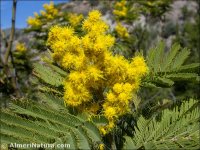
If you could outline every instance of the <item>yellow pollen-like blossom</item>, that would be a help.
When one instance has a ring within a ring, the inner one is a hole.
[[[58,14],[58,10],[54,7],[54,3],[52,2],[49,3],[51,4],[44,4],[43,7],[45,11],[43,12],[41,12],[41,14],[42,16],[48,18],[46,19],[51,20],[55,18]]]
[[[124,38],[128,38],[129,36],[129,32],[128,34],[127,28],[124,27],[121,23],[117,23],[116,27],[115,28],[116,31],[119,36],[119,37]]]
[[[105,33],[107,31],[108,27],[108,26],[101,18],[101,13],[99,11],[95,10],[89,13],[89,17],[85,20],[84,21],[82,27],[82,29],[88,32],[88,36],[89,35],[92,37],[96,37],[97,35],[101,35]]]
[[[122,92],[123,88],[122,90],[122,84],[116,83],[113,87],[114,92],[118,93],[118,94]]]
[[[33,27],[39,27],[43,24],[42,23],[38,18],[29,17],[27,20],[27,24]]]
[[[92,97],[88,89],[82,84],[80,84],[77,86],[72,85],[70,82],[66,82],[65,85],[65,91],[64,96],[65,102],[67,105],[74,106],[78,106],[84,102],[89,102]]]
[[[90,80],[95,82],[96,81],[97,81],[103,78],[103,72],[101,70],[94,66],[89,66],[87,70],[87,78],[88,76]]]
[[[117,116],[117,113],[115,108],[113,107],[107,107],[106,110],[104,110],[105,117],[109,119],[110,119]]]
[[[80,15],[73,13],[71,13],[67,16],[69,17],[69,21],[70,25],[74,27],[78,26],[83,19],[83,15],[81,13]]]
[[[147,73],[148,72],[148,68],[143,57],[139,56],[135,56],[137,57],[134,57],[132,63],[131,61],[131,66],[139,69],[140,71],[137,73],[142,76],[143,75]]]
[[[108,92],[106,96],[108,101],[111,102],[116,102],[117,100],[117,99],[114,93],[110,92],[109,93]]]
[[[105,145],[103,144],[99,144],[99,150],[104,150],[105,149]]]
[[[53,19],[58,16],[58,10],[54,7],[54,3],[52,2],[49,3],[51,4],[44,4],[43,6],[44,10],[42,10],[41,9],[40,14],[36,13],[35,11],[34,16],[35,17],[29,17],[27,20],[27,24],[31,26],[32,27],[41,27],[44,23]]]
[[[23,53],[27,50],[27,49],[24,43],[17,43],[16,47],[16,51]]]
[[[104,126],[100,126],[99,129],[99,130],[102,135],[106,135],[108,133],[106,128]]]
[[[102,16],[100,12],[98,10],[94,10],[90,12],[88,16],[88,20],[92,22],[95,22],[101,20],[101,16]]]
[[[101,13],[96,10],[92,10],[82,24],[82,29],[85,34],[81,36],[77,36],[74,31],[73,28],[69,27],[53,26],[50,30],[48,37],[47,44],[52,52],[53,59],[69,73],[64,84],[64,100],[67,106],[79,108],[85,108],[86,111],[92,114],[97,113],[102,113],[108,120],[108,124],[99,128],[100,132],[104,135],[110,132],[115,126],[117,119],[131,110],[130,105],[134,95],[139,88],[141,79],[148,71],[148,69],[144,59],[142,56],[137,56],[130,60],[127,60],[124,56],[112,54],[111,49],[115,42],[115,38],[109,34],[107,34],[108,26],[101,18]]]
[[[116,2],[114,6],[113,14],[116,15],[117,19],[121,18],[122,17],[126,17],[127,16],[128,10],[126,4],[127,6],[127,1],[125,0],[121,0],[120,2]]]

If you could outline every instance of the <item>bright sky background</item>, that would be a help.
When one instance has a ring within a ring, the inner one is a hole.
[[[26,21],[29,16],[33,16],[34,11],[35,12],[38,12],[44,8],[42,7],[44,3],[48,3],[51,1],[49,0],[17,0],[17,4],[16,19],[16,28],[24,28],[27,26]],[[0,5],[1,5],[0,9],[1,21],[1,28],[3,29],[10,28],[11,26],[12,8],[12,0],[0,0]],[[63,3],[61,2],[66,2],[69,0],[51,0],[55,3],[53,4]]]

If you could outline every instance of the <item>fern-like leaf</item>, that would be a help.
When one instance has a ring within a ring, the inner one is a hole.
[[[60,72],[56,72],[55,68],[53,69],[52,70],[49,66],[48,68],[48,65],[36,63],[35,65],[34,63],[34,75],[35,75],[44,82],[51,85],[56,87],[61,86],[62,86],[64,78],[63,76],[63,72],[61,75]]]
[[[200,65],[199,63],[195,63],[184,65],[183,65],[185,61],[188,57],[190,53],[190,52],[187,48],[181,49],[180,44],[176,44],[172,45],[171,50],[169,50],[165,55],[164,50],[164,43],[162,42],[156,47],[151,49],[148,54],[147,58],[147,62],[150,72],[143,81],[144,82],[143,86],[148,87],[171,87],[174,83],[174,81],[178,80],[193,81],[198,82],[199,77],[198,72]]]
[[[135,133],[133,138],[127,137],[126,136],[126,141],[124,145],[124,149],[129,148],[132,146],[136,149],[181,149],[185,148],[194,149],[200,146],[199,141],[199,126],[198,122],[200,118],[199,114],[199,110],[197,106],[197,102],[196,101],[191,99],[187,102],[183,103],[180,108],[176,108],[172,111],[171,111],[167,109],[163,111],[162,121],[158,122],[153,118],[147,120],[142,117],[140,117],[137,123],[137,127],[135,127]]]
[[[2,143],[9,144],[13,142],[26,143],[34,142],[32,143],[52,143],[50,144],[66,143],[70,144],[70,149],[91,149],[94,144],[101,142],[101,137],[97,126],[93,123],[73,115],[69,114],[60,103],[61,100],[57,97],[50,95],[46,94],[42,96],[44,97],[43,101],[39,102],[32,102],[24,100],[22,101],[15,101],[10,105],[8,110],[3,110],[1,115],[1,132],[0,134]],[[48,103],[52,103],[53,107],[49,107]]]

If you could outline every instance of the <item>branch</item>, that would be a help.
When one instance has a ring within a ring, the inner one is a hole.
[[[3,42],[4,40],[5,44],[5,48],[7,48],[8,44],[8,42],[6,38],[5,33],[4,34],[3,30],[0,29],[1,31],[1,37]],[[3,64],[3,59],[1,54],[3,54],[2,51],[2,45],[0,45],[0,62],[3,67],[4,62]]]
[[[16,74],[15,72],[13,76],[13,74],[8,64],[9,56],[11,56],[11,62],[13,65],[13,59],[11,55],[12,55],[11,53],[13,42],[15,31],[15,24],[16,12],[17,0],[13,0],[12,16],[12,26],[10,35],[9,40],[8,46],[5,53],[4,68],[5,73],[7,77],[7,80],[10,76],[11,78],[11,83],[16,95],[16,97],[20,97],[21,95],[18,87]],[[16,66],[13,66],[13,67],[15,71],[16,72],[15,68],[14,67]]]
[[[8,45],[8,42],[5,35],[4,31],[1,29],[1,33],[2,41],[6,42],[5,43],[5,47],[9,46]]]
[[[16,12],[16,8],[17,0],[13,0],[12,16],[12,26],[10,36],[9,42],[5,55],[5,59],[4,64],[7,65],[8,64],[8,60],[12,47],[14,37],[15,31],[15,24]]]

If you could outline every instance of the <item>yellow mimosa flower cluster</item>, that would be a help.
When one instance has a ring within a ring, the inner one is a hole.
[[[27,22],[27,24],[33,27],[39,27],[43,24],[42,23],[39,17],[38,13],[35,12],[34,15],[34,17],[28,17]]]
[[[127,28],[122,25],[122,24],[118,22],[115,28],[116,31],[119,36],[119,37],[124,38],[128,38],[129,36],[129,34]]]
[[[110,49],[111,49],[114,44],[115,40],[111,35],[106,33],[109,27],[101,18],[101,12],[94,10],[89,13],[88,18],[83,21],[82,28],[85,34],[80,37],[75,34],[73,28],[69,27],[65,27],[55,26],[51,28],[48,37],[47,45],[51,48],[53,52],[52,55],[55,61],[70,72],[64,84],[64,97],[65,103],[69,106],[80,108],[84,108],[92,113],[103,113],[110,123],[105,127],[100,128],[105,131],[103,134],[108,133],[113,128],[116,121],[119,117],[129,112],[133,94],[138,90],[140,83],[142,77],[147,73],[148,69],[144,59],[142,56],[135,56],[132,60],[128,60],[124,57],[120,55],[113,55]]]
[[[83,15],[81,14],[77,15],[79,14],[73,13],[69,13],[68,18],[69,16],[69,22],[72,27],[74,27],[78,26],[83,19]]]
[[[50,4],[44,4],[43,7],[45,11],[41,10],[40,12],[41,16],[45,17],[46,18],[48,19],[46,20],[51,20],[55,18],[58,14],[58,10],[54,7],[54,4],[51,0]]]
[[[24,43],[17,43],[16,46],[16,51],[23,53],[27,50],[27,49]]]
[[[105,149],[105,145],[103,144],[99,144],[99,148],[98,146],[99,150],[104,150]]]
[[[33,27],[39,27],[43,24],[42,23],[41,17],[43,17],[48,21],[54,19],[58,14],[58,10],[54,7],[54,3],[52,2],[49,3],[51,4],[44,4],[43,7],[45,9],[40,11],[40,16],[39,14],[35,12],[34,15],[34,17],[29,17],[27,20],[27,24]]]
[[[108,80],[108,84],[112,85],[109,90],[106,94],[105,102],[103,104],[103,108],[105,117],[109,120],[109,124],[106,126],[101,128],[102,133],[105,134],[109,132],[113,128],[116,121],[119,117],[129,112],[130,110],[130,103],[133,102],[133,97],[136,92],[139,88],[140,82],[142,77],[148,72],[148,68],[143,57],[141,56],[137,56],[133,58],[130,62],[123,57],[121,56],[116,56],[114,57],[115,61],[107,61],[111,64],[107,64],[108,66],[106,67],[110,68],[109,71],[111,74],[108,79],[112,82],[111,84]]]
[[[128,12],[128,9],[126,5],[127,5],[127,1],[125,0],[121,0],[120,2],[116,2],[114,6],[113,14],[117,16],[115,17],[121,18],[122,17],[126,17]]]

